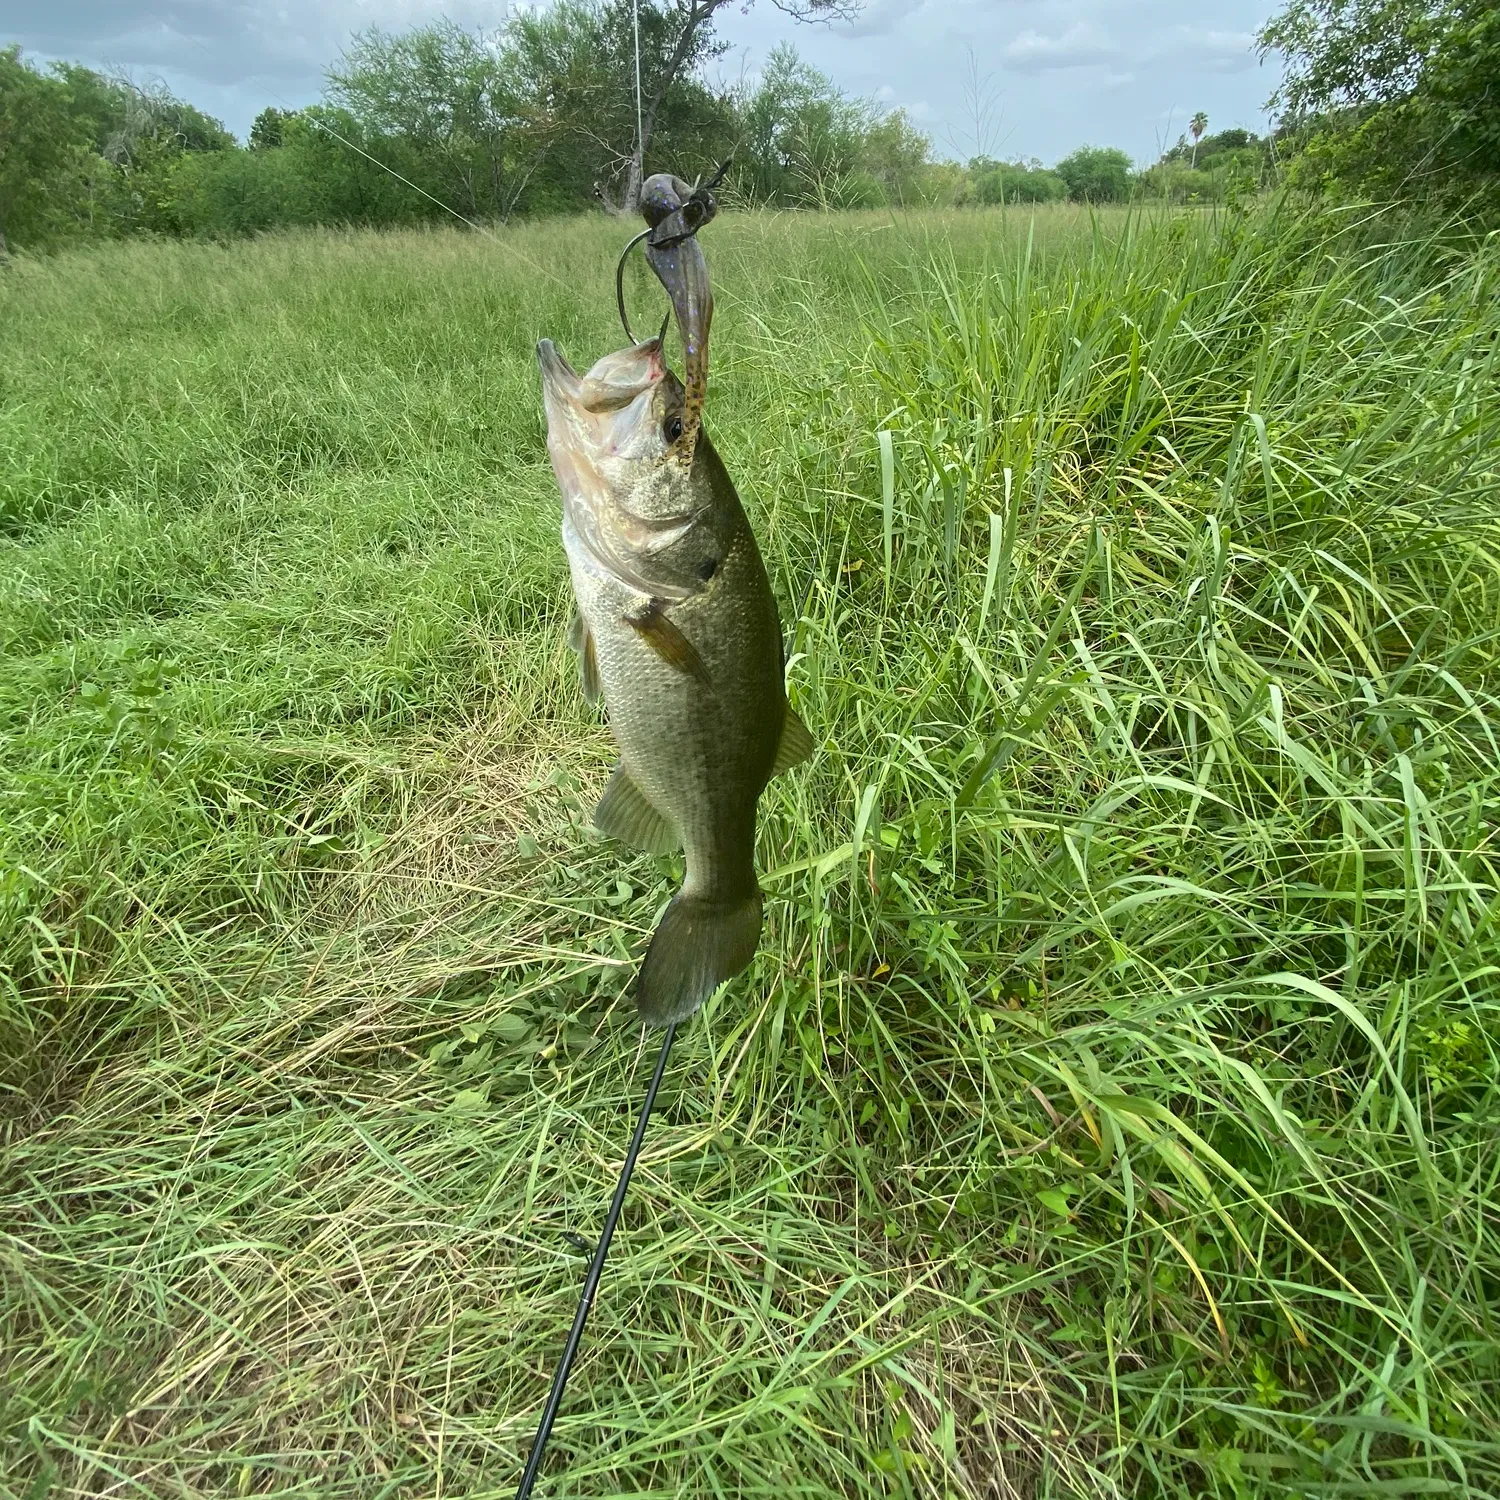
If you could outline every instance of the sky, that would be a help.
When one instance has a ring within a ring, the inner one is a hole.
[[[943,156],[1038,157],[1049,164],[1080,144],[1120,146],[1143,163],[1181,136],[1195,110],[1207,112],[1210,129],[1264,127],[1263,103],[1277,82],[1274,65],[1260,66],[1253,51],[1253,33],[1279,6],[1276,0],[916,0],[867,0],[854,22],[828,26],[798,25],[768,0],[722,10],[719,33],[731,47],[712,69],[728,81],[754,75],[772,47],[788,40],[848,93],[907,109]],[[263,106],[300,107],[319,98],[324,69],[355,30],[374,25],[394,31],[444,15],[464,25],[494,27],[506,14],[504,0],[0,0],[0,45],[17,40],[34,59],[67,58],[98,67],[124,67],[140,84],[156,78],[243,137]]]

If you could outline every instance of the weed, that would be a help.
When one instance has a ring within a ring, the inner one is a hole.
[[[714,432],[762,535],[790,633],[789,692],[823,749],[762,801],[767,933],[757,964],[683,1033],[551,1454],[567,1494],[966,1496],[1490,1494],[1500,1485],[1496,1089],[1500,347],[1496,248],[1381,222],[1344,226],[1263,209],[1232,216],[729,216],[715,224]],[[505,1495],[513,1489],[649,1065],[623,986],[677,870],[587,833],[611,755],[565,650],[566,586],[531,346],[544,333],[584,360],[614,346],[609,224],[504,233],[276,236],[231,247],[124,244],[10,268],[0,424],[0,949],[6,1160],[0,1203],[0,1473],[20,1494]]]

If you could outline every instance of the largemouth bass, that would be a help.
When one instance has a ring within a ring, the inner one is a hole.
[[[654,932],[636,983],[635,999],[644,1022],[661,1026],[687,1018],[716,988],[748,966],[760,938],[763,902],[753,866],[757,802],[769,778],[810,754],[812,738],[786,702],[781,624],[764,565],[734,485],[697,418],[701,406],[666,367],[659,338],[605,356],[580,378],[548,339],[538,345],[548,425],[548,449],[563,498],[563,535],[577,608],[573,631],[586,696],[604,699],[621,759],[593,818],[600,830],[648,851],[685,850],[686,878]]]

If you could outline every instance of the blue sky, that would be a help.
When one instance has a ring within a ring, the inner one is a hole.
[[[799,26],[766,0],[725,7],[719,32],[731,47],[715,68],[728,80],[753,75],[771,48],[786,39],[849,92],[907,108],[944,155],[968,156],[980,136],[993,154],[1054,160],[1080,143],[1119,145],[1143,161],[1180,135],[1194,110],[1207,111],[1211,129],[1264,126],[1262,106],[1277,77],[1253,56],[1253,33],[1278,6],[1269,0],[1028,0],[868,0],[855,23],[835,26]],[[467,25],[495,26],[506,6],[477,0],[48,0],[0,0],[0,41],[18,40],[30,53],[128,69],[138,82],[157,77],[242,135],[265,104],[300,106],[318,98],[323,70],[354,30],[374,24],[394,30],[444,15]],[[992,110],[988,126],[975,121],[968,81],[971,54]]]

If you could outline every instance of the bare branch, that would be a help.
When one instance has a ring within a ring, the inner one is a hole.
[[[851,21],[862,12],[864,0],[772,0],[774,7],[798,21],[816,24],[830,24],[841,21]]]

